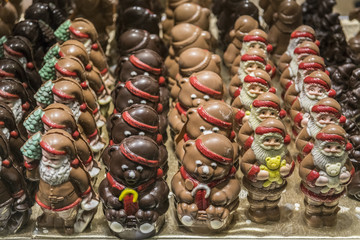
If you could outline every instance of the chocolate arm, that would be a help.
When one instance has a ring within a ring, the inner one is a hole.
[[[238,70],[240,66],[241,59],[241,55],[239,54],[234,60],[230,70],[231,76],[237,77],[238,73]],[[240,83],[241,85],[241,82]]]
[[[188,191],[185,187],[185,183],[181,176],[180,172],[176,173],[178,174],[175,174],[171,182],[171,187],[172,191],[175,195],[178,201],[177,202],[190,204],[194,202],[194,199],[190,191]]]
[[[139,202],[139,207],[143,210],[153,210],[157,212],[160,215],[164,214],[167,210],[169,206],[168,196],[169,192],[169,189],[166,183],[161,179],[156,182],[154,187],[151,192],[142,198]]]
[[[250,126],[248,121],[244,123],[244,124],[240,129],[238,135],[238,144],[243,147],[244,147],[244,144],[248,141],[249,137],[253,137],[254,131]]]
[[[300,102],[297,98],[296,100],[292,106],[290,112],[290,116],[293,121],[295,125],[301,126],[302,114],[302,110],[300,104]]]
[[[298,95],[298,93],[295,88],[295,84],[292,84],[288,89],[285,94],[284,97],[284,99],[288,106],[292,106]]]
[[[106,180],[108,179],[104,179],[99,186],[99,192],[100,198],[101,198],[105,208],[107,209],[109,208],[117,210],[119,210],[123,208],[123,203],[120,201],[119,201],[118,197],[114,196],[113,194],[110,190],[109,182]]]
[[[216,206],[223,207],[230,204],[235,200],[238,198],[238,194],[240,193],[240,185],[239,180],[235,177],[230,179],[229,180],[225,186],[218,186],[220,187],[216,188],[220,190],[211,195],[211,201],[212,205]]]
[[[299,166],[299,174],[301,178],[304,182],[313,182],[316,180],[318,173],[314,164],[313,158],[312,154],[308,154],[301,162]],[[317,174],[316,173],[317,171]]]
[[[311,150],[313,146],[313,143],[311,142],[312,138],[308,133],[307,130],[307,128],[303,128],[300,132],[296,139],[295,143],[296,145],[297,150],[302,153],[308,154]]]
[[[285,91],[291,86],[292,83],[293,85],[293,80],[290,75],[290,71],[288,67],[281,75],[280,78],[280,83],[282,87]]]
[[[257,159],[256,161],[256,157],[252,149],[251,148],[246,151],[241,160],[240,166],[241,170],[244,175],[244,177],[250,178],[254,178],[257,173],[252,170],[255,169],[260,168],[256,165]]]
[[[72,168],[70,172],[70,180],[77,188],[79,192],[79,196],[82,197],[85,195],[86,195],[91,192],[91,186],[90,181],[86,172],[80,167],[76,168]]]
[[[278,67],[280,71],[280,72],[284,72],[287,67],[289,66],[290,62],[292,59],[289,53],[287,52],[289,51],[287,51],[283,53],[279,60]]]
[[[23,181],[22,177],[18,171],[13,167],[12,166],[8,167],[3,166],[1,172],[1,179],[2,179],[7,182],[7,186],[10,191],[13,198],[18,198],[22,196],[25,192],[24,190]]]

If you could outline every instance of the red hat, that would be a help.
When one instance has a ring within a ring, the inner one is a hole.
[[[201,154],[210,159],[221,163],[227,165],[232,163],[233,161],[233,147],[231,142],[227,137],[220,134],[214,133],[211,134],[199,136],[195,141],[195,145],[197,149]],[[227,147],[217,147],[219,146],[219,142],[223,142],[225,146],[229,146]]]
[[[313,41],[315,41],[315,33],[314,29],[309,26],[305,25],[302,25],[295,29],[291,34],[291,39],[298,38],[308,38],[312,40]]]
[[[298,65],[299,69],[308,70],[320,70],[325,71],[325,65],[324,60],[322,57],[315,55],[309,55]]]
[[[152,102],[158,102],[159,100],[159,96],[153,95],[150,94],[137,88],[133,85],[131,81],[127,81],[125,85],[126,88],[133,94],[137,96],[148,100]]]
[[[272,118],[268,119],[267,119],[259,124],[259,125],[255,130],[255,134],[260,135],[266,134],[269,133],[277,133],[281,135],[284,139],[284,143],[286,144],[290,143],[291,139],[289,135],[286,133],[286,129],[284,125],[280,120]]]
[[[346,145],[346,151],[353,149],[351,143],[348,142],[346,138],[346,133],[344,129],[341,126],[333,124],[329,124],[322,129],[320,131],[316,136],[316,139],[322,141],[333,142],[337,142],[341,144]]]
[[[283,119],[286,115],[286,111],[282,109],[281,110],[280,100],[274,93],[268,92],[264,92],[266,93],[261,94],[253,101],[252,106],[257,108],[264,107],[276,109],[279,113],[279,117]]]
[[[262,57],[257,55],[253,55],[246,54],[242,55],[241,60],[242,61],[255,61],[260,62],[265,65],[266,65],[266,60]]]
[[[260,69],[256,69],[254,72],[248,75],[244,78],[244,82],[251,83],[259,83],[269,88],[271,87],[271,79],[268,73]]]
[[[150,132],[154,132],[158,131],[158,126],[154,126],[140,122],[135,119],[130,115],[128,111],[124,111],[122,114],[122,118],[131,126],[135,128],[137,128],[146,131]]]
[[[129,60],[132,64],[138,68],[143,70],[147,72],[149,72],[155,75],[160,75],[162,73],[162,69],[158,68],[152,67],[149,65],[143,62],[138,58],[134,55],[131,55],[129,59]]]
[[[221,98],[223,94],[224,93],[220,90],[223,90],[221,77],[217,74],[213,72],[207,71],[203,71],[196,73],[192,74],[189,78],[189,81],[192,86],[199,91],[203,93],[211,96],[215,98]],[[210,84],[213,85],[213,88],[209,88]],[[215,88],[215,85],[217,85],[216,88],[219,88],[217,89],[212,89]]]
[[[331,89],[331,81],[329,77],[325,72],[320,71],[317,71],[313,72],[304,79],[304,83],[307,84],[317,84],[323,87],[328,92],[328,96],[330,97],[334,97],[336,94],[335,90]]]
[[[342,115],[341,114],[341,107],[340,105],[335,99],[331,98],[325,98],[320,100],[312,107],[311,111],[317,113],[331,113],[335,115],[339,120],[340,123],[345,123],[346,119],[346,117]]]

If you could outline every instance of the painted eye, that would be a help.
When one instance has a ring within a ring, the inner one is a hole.
[[[128,166],[124,164],[124,165],[121,166],[122,170],[124,171],[128,170]]]
[[[145,136],[145,133],[141,131],[142,132],[139,132],[140,137],[141,136]]]
[[[142,104],[146,104],[147,103],[146,100],[141,100],[140,103]]]
[[[133,70],[130,74],[132,77],[137,76],[137,73],[134,71]]]
[[[206,101],[210,100],[210,97],[208,95],[204,95],[203,97]]]
[[[271,115],[275,115],[275,113],[273,112],[271,112]]]
[[[143,171],[143,167],[142,166],[138,166],[137,165],[136,170],[141,173]]]
[[[201,166],[202,164],[203,163],[199,160],[196,160],[195,163],[197,166]]]
[[[194,94],[191,94],[190,98],[191,96],[191,99],[196,99],[198,97]]]
[[[126,137],[131,136],[131,132],[129,131],[124,131],[124,134]]]
[[[148,72],[144,72],[143,75],[148,76],[149,76],[149,73]]]
[[[128,102],[128,104],[133,104],[135,102],[131,99],[129,99]]]
[[[340,150],[342,148],[339,146],[337,146],[336,149]]]
[[[200,128],[199,128],[201,132],[204,132],[205,131],[205,127],[204,126],[200,126]]]
[[[217,165],[214,161],[212,164],[211,162],[211,167],[214,169],[218,168],[217,167]]]
[[[217,133],[219,130],[219,128],[217,127],[215,127],[211,130],[215,133]]]
[[[261,114],[265,115],[267,113],[264,111],[262,111]]]
[[[278,143],[279,141],[279,139],[274,139],[276,140],[274,141]]]

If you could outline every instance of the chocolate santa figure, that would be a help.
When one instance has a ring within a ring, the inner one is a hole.
[[[176,145],[175,147],[176,151],[176,155],[180,162],[182,161],[184,153],[184,144],[189,140],[193,140],[201,135],[205,134],[216,133],[221,134],[227,137],[232,141],[234,140],[235,134],[233,130],[234,115],[233,115],[231,106],[223,101],[217,100],[211,100],[195,108],[191,108],[187,111],[186,116],[187,119],[182,130],[178,136],[176,136]],[[234,146],[235,156],[237,156],[237,143],[234,142]]]
[[[95,180],[100,171],[99,163],[94,160],[94,156],[90,146],[87,140],[86,136],[81,133],[78,125],[70,109],[66,106],[62,104],[57,103],[53,103],[48,106],[44,109],[39,107],[29,114],[27,118],[25,119],[24,124],[29,136],[31,136],[39,131],[42,133],[45,133],[51,129],[60,129],[64,130],[69,133],[72,137],[79,156],[79,159],[83,164],[92,179]]]
[[[42,82],[41,78],[38,73],[38,69],[35,65],[35,62],[33,56],[33,52],[31,44],[27,38],[20,36],[13,36],[5,38],[4,36],[0,41],[3,47],[0,50],[0,58],[13,59],[19,61],[16,63],[10,61],[4,62],[6,60],[2,60],[2,64],[7,63],[3,70],[9,73],[12,68],[19,68],[13,65],[18,65],[19,62],[26,74],[26,76],[19,79],[22,82],[27,82],[29,86],[26,87],[27,89],[35,91],[41,86]]]
[[[76,18],[71,21],[69,20],[65,21],[54,33],[57,38],[60,42],[64,42],[70,39],[78,40],[83,43],[89,55],[90,59],[95,67],[99,70],[102,76],[103,81],[107,85],[109,89],[113,89],[114,85],[114,80],[112,76],[109,71],[109,67],[107,63],[107,59],[103,50],[98,40],[98,34],[94,26],[91,22],[86,19],[82,18]]]
[[[122,113],[115,113],[111,115],[107,122],[107,128],[109,135],[110,143],[104,151],[102,155],[102,160],[105,164],[107,166],[110,160],[109,150],[113,144],[120,144],[122,140],[131,136],[138,135],[142,136],[146,136],[156,141],[159,147],[159,166],[162,170],[165,177],[167,175],[168,167],[167,161],[168,153],[164,144],[162,136],[159,132],[159,117],[157,112],[151,107],[147,105],[141,104],[134,104],[129,107],[125,108]]]
[[[250,148],[254,139],[254,132],[261,122],[271,118],[278,119],[280,120],[286,116],[285,110],[281,109],[281,102],[278,96],[270,92],[266,92],[261,94],[252,102],[250,112],[248,119],[241,127],[238,133],[237,138],[237,142],[242,148],[243,153]]]
[[[1,1],[0,6],[0,36],[7,36],[11,35],[11,33],[12,29],[15,24],[15,23],[18,18],[18,14],[14,6],[11,2],[7,1]]]
[[[285,91],[289,89],[290,85],[294,83],[295,79],[297,78],[297,74],[299,67],[300,64],[307,56],[312,55],[320,55],[319,49],[317,45],[314,43],[309,41],[305,41],[295,47],[291,60],[288,65],[283,71],[280,77],[280,84],[284,90],[285,95]]]
[[[251,109],[251,105],[255,98],[261,94],[265,92],[269,92],[276,93],[276,89],[271,87],[271,79],[267,72],[263,71],[264,70],[257,69],[245,77],[243,81],[244,81],[243,86],[237,90],[234,94],[234,98],[232,104],[233,109],[234,107],[234,112],[236,115],[236,123],[234,129],[238,131],[243,122],[247,120]]]
[[[243,182],[244,187],[248,190],[248,199],[250,206],[248,210],[248,217],[253,221],[257,223],[264,223],[268,221],[280,221],[280,210],[278,205],[281,197],[281,194],[287,186],[287,182],[286,178],[290,176],[294,170],[295,164],[287,150],[286,146],[290,141],[290,136],[286,134],[286,129],[284,125],[280,120],[274,119],[267,119],[259,124],[255,131],[254,140],[250,148],[246,151],[241,160],[240,166],[241,170],[244,175]]]
[[[96,153],[98,153],[102,150],[104,146],[93,115],[93,111],[88,107],[84,99],[83,92],[81,86],[71,78],[63,78],[65,77],[57,79],[55,82],[48,81],[42,85],[42,86],[35,95],[36,100],[38,105],[44,108],[53,103],[58,103],[63,104],[69,107],[77,122],[81,127],[85,135],[88,139],[92,150]]]
[[[302,157],[310,153],[314,145],[315,138],[319,131],[328,125],[331,124],[341,125],[345,123],[346,119],[345,116],[341,115],[341,107],[339,103],[335,99],[331,98],[325,98],[320,100],[313,106],[311,108],[307,125],[300,132],[296,139],[296,147],[300,153],[298,160],[301,161]]]
[[[20,132],[14,116],[12,111],[10,107],[4,103],[0,101],[0,129],[6,138],[7,142],[8,140],[9,149],[13,155],[14,156],[13,161],[16,165],[22,167],[23,165],[23,156],[20,150],[21,147],[25,142],[27,138],[26,137],[22,132]]]
[[[87,19],[93,23],[99,35],[99,42],[104,50],[106,50],[107,44],[109,37],[107,33],[107,27],[113,24],[113,15],[114,3],[109,0],[96,0],[91,2],[79,0],[74,1],[75,6],[74,11],[72,14],[72,17],[83,17]]]
[[[338,206],[339,200],[345,192],[345,187],[350,181],[354,173],[354,168],[349,160],[347,152],[352,146],[348,142],[346,138],[346,133],[344,129],[337,125],[330,124],[319,131],[315,138],[314,147],[308,155],[303,160],[300,164],[299,173],[302,180],[300,187],[305,196],[304,200],[305,204],[305,210],[304,215],[306,224],[311,227],[335,226],[337,221],[337,213],[340,209]]]
[[[281,85],[286,87],[283,89],[285,90],[284,99],[284,105],[285,109],[290,109],[292,105],[298,96],[300,92],[303,88],[304,83],[303,83],[305,78],[312,73],[316,71],[325,71],[325,64],[323,58],[319,56],[314,55],[310,55],[304,59],[298,66],[298,70],[293,83],[290,79],[284,78],[281,79]]]
[[[127,239],[140,239],[150,237],[158,233],[165,220],[164,214],[167,210],[169,206],[168,195],[169,189],[166,183],[162,178],[162,171],[159,167],[159,149],[156,142],[145,136],[133,136],[124,139],[120,144],[114,144],[109,150],[110,157],[108,165],[109,172],[106,174],[106,178],[102,181],[99,187],[99,192],[103,205],[103,211],[106,219],[111,230],[116,236]]]
[[[175,82],[171,83],[173,79],[169,76],[169,85],[171,89],[171,97],[176,100],[177,97],[180,90],[180,83],[182,79],[190,76],[191,74],[202,71],[211,71],[217,73],[219,76],[221,72],[220,63],[221,65],[221,60],[220,56],[209,51],[205,49],[197,48],[189,48],[180,54],[178,62],[179,66],[179,72],[176,76]]]
[[[231,42],[224,53],[224,62],[227,67],[230,68],[236,58],[240,53],[240,51],[242,48],[243,37],[249,32],[254,29],[257,29],[259,24],[256,20],[251,17],[247,15],[245,15],[240,17],[235,21],[234,28],[230,31],[229,36],[231,40]]]
[[[294,134],[297,135],[302,128],[306,126],[309,118],[309,114],[313,105],[314,105],[320,100],[327,97],[335,97],[335,91],[331,87],[331,81],[327,74],[320,71],[316,71],[305,77],[302,91],[300,92],[298,97],[294,102],[291,107],[290,114],[291,119],[294,125]]]
[[[288,43],[287,49],[281,56],[279,60],[278,67],[278,68],[281,73],[289,66],[290,62],[294,57],[295,52],[294,51],[302,42],[307,41],[313,42],[319,45],[319,41],[316,41],[315,33],[314,29],[309,26],[305,25],[301,25],[292,32],[290,38],[289,45]]]
[[[222,78],[214,72],[206,71],[202,71],[197,73],[192,74],[188,79],[189,80],[184,79],[181,83],[181,89],[178,96],[178,102],[175,103],[175,107],[171,109],[168,116],[169,120],[169,124],[171,129],[173,133],[178,134],[181,130],[186,120],[186,111],[192,107],[196,107],[201,104],[212,99],[222,100],[224,90]]]
[[[229,92],[230,96],[234,96],[235,92],[239,89],[238,88],[242,86],[244,78],[252,72],[257,69],[260,69],[266,71],[271,70],[271,66],[267,64],[267,56],[265,52],[264,54],[264,51],[257,49],[250,49],[250,50],[245,53],[247,54],[242,55],[240,59],[241,60],[239,66],[235,67],[237,68],[237,72],[234,72],[234,75],[231,80],[229,86]]]
[[[14,158],[9,147],[7,137],[2,133],[0,133],[0,209],[1,213],[0,218],[0,233],[16,233],[28,222],[31,213],[29,195],[23,174],[16,164],[16,160]]]
[[[240,191],[240,184],[238,179],[235,175],[237,170],[233,166],[235,155],[232,142],[225,136],[215,133],[200,136],[195,140],[188,140],[184,146],[185,152],[183,159],[183,165],[178,173],[174,175],[171,183],[172,191],[175,194],[176,214],[179,220],[184,226],[192,231],[217,231],[225,229],[231,222],[234,213],[239,203],[238,195]]]
[[[41,207],[42,213],[37,219],[37,227],[63,228],[66,234],[70,234],[82,232],[90,223],[97,209],[99,202],[96,195],[92,189],[90,177],[78,159],[78,154],[72,138],[65,130],[53,129],[42,135],[39,132],[31,137],[22,148],[22,151],[26,160],[25,164],[27,171],[27,177],[32,180],[39,180],[39,188],[35,197],[37,204]]]
[[[301,8],[295,1],[291,0],[283,0],[277,8],[277,12],[273,15],[275,20],[268,33],[268,40],[273,47],[273,51],[272,53],[275,64],[281,56],[286,50],[292,33],[297,27],[301,25],[302,21],[302,15]]]

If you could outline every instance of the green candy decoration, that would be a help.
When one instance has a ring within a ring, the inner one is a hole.
[[[53,59],[54,58],[58,58],[56,59],[60,58],[59,52],[60,50],[60,46],[57,44],[55,45],[49,49],[44,57],[44,62],[47,62]]]
[[[45,81],[51,80],[56,78],[56,72],[55,65],[58,60],[54,57],[45,62],[44,66],[39,70],[39,74],[44,82]]]
[[[4,56],[4,49],[3,44],[7,41],[7,37],[6,36],[2,36],[0,39],[0,58],[3,58]]]
[[[22,154],[28,158],[36,160],[41,160],[42,157],[41,146],[40,147],[41,136],[40,132],[37,132],[37,133],[30,137],[21,148],[20,151],[21,149]]]
[[[49,80],[41,86],[35,94],[34,97],[36,101],[46,106],[47,106],[53,103],[54,101],[52,90],[52,88],[54,85],[54,83],[50,80]]]
[[[41,118],[44,114],[44,113],[40,107],[37,108],[39,109],[34,110],[25,120],[23,124],[27,131],[31,132],[32,133],[41,132],[44,130],[43,125]]]
[[[70,39],[70,35],[69,28],[71,24],[71,21],[69,20],[67,20],[63,23],[62,23],[54,33],[54,34],[60,41],[64,42]]]

